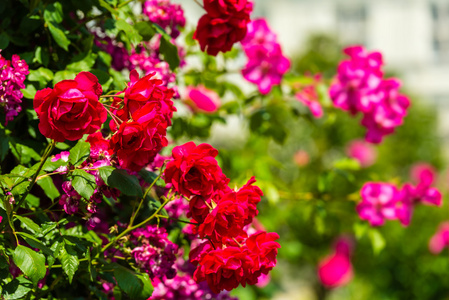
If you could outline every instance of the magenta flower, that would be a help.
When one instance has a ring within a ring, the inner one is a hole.
[[[449,247],[449,222],[444,222],[440,224],[438,229],[436,233],[432,236],[429,242],[429,249],[431,253],[435,254],[439,254],[444,248]]]
[[[265,47],[255,45],[245,50],[247,56],[250,59],[242,71],[242,73],[245,79],[257,85],[260,93],[267,94],[272,90],[272,86],[280,84],[283,76],[288,70],[290,67],[290,60],[282,54],[280,45],[276,44],[273,47],[273,51],[268,52]]]
[[[353,115],[360,112],[364,115],[361,124],[367,128],[366,141],[373,143],[380,143],[385,135],[393,133],[396,127],[401,126],[406,115],[410,102],[408,98],[398,92],[401,84],[399,80],[395,79],[383,79],[382,62],[382,55],[378,52],[368,52],[361,46],[345,48],[344,52],[351,58],[341,62],[338,68],[338,74],[329,90],[330,96],[335,106],[343,110],[349,111]]]
[[[410,103],[407,97],[399,94],[398,90],[400,86],[400,82],[396,79],[389,79],[383,81],[379,87],[378,95],[381,95],[381,101],[363,116],[362,123],[368,130],[366,136],[366,141],[373,143],[381,143],[383,136],[393,133],[395,128],[403,124],[403,119],[406,115]]]
[[[183,28],[186,22],[183,11],[182,7],[178,4],[174,4],[167,0],[148,0],[144,2],[142,9],[143,14],[147,15],[150,21],[157,24],[167,31],[171,35],[172,39],[178,37],[180,33],[179,31],[179,27]]]
[[[266,20],[262,18],[253,20],[249,23],[247,27],[248,31],[245,37],[241,42],[244,48],[248,48],[254,45],[258,45],[260,46],[267,47],[268,52],[273,50],[273,45],[277,44],[277,37],[275,33],[271,31],[268,25]]]
[[[382,61],[382,55],[378,52],[369,53],[362,46],[355,46],[344,49],[344,53],[351,57],[350,59],[342,61],[338,67],[338,74],[335,81],[330,88],[330,96],[335,106],[355,114],[359,111],[366,112],[370,110],[372,104],[380,101],[376,91],[382,81],[383,72],[381,71]]]
[[[321,282],[325,287],[330,288],[334,288],[345,285],[351,281],[353,277],[353,270],[352,265],[350,260],[352,249],[352,243],[347,237],[339,238],[334,246],[334,253],[328,256],[321,261],[318,266],[318,275]]]
[[[24,82],[26,77],[29,73],[28,66],[24,60],[21,60],[19,56],[14,54],[11,60],[6,60],[1,54],[1,48],[0,51],[0,108],[3,108],[5,115],[5,125],[21,112],[22,108],[21,106],[23,95],[20,89],[25,88]]]
[[[358,161],[361,167],[365,168],[371,166],[376,161],[377,155],[376,149],[368,143],[362,140],[353,140],[347,145],[346,150],[347,155],[352,158]]]
[[[287,72],[290,67],[290,60],[282,54],[281,46],[276,42],[276,36],[271,30],[264,19],[259,19],[251,22],[248,28],[248,32],[245,38],[241,43],[248,58],[248,62],[242,71],[244,78],[250,82],[257,85],[260,93],[265,94],[269,93],[271,90],[273,85],[279,85],[282,79],[283,75]]]
[[[368,182],[363,186],[361,191],[362,201],[357,205],[356,209],[361,219],[369,221],[372,226],[382,226],[387,218],[392,220],[397,218],[396,211],[396,204],[399,194],[397,189],[394,185],[386,183],[380,183]]]
[[[186,99],[184,102],[194,111],[199,111],[207,113],[213,113],[217,111],[221,104],[220,98],[216,92],[208,89],[203,86],[199,86],[197,87],[187,87],[186,92]]]

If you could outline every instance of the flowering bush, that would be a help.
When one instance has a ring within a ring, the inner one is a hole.
[[[238,299],[271,298],[282,289],[290,270],[302,269],[299,278],[322,298],[338,287],[357,288],[371,281],[382,299],[395,281],[377,273],[377,269],[406,268],[401,259],[407,259],[421,275],[432,274],[436,283],[443,270],[418,267],[415,251],[429,265],[443,249],[448,247],[448,226],[437,207],[445,205],[438,177],[441,165],[432,117],[413,100],[399,93],[400,79],[384,77],[382,54],[351,45],[343,51],[350,58],[334,63],[332,80],[324,74],[298,73],[292,60],[284,52],[266,19],[250,17],[255,2],[244,0],[204,0],[199,6],[203,15],[191,33],[182,6],[168,0],[52,2],[6,0],[0,11],[0,83],[0,229],[0,291],[2,299]],[[412,293],[426,299],[438,296],[445,287],[443,278],[435,288]],[[360,127],[345,112],[362,115]],[[373,276],[382,277],[385,282],[377,286]],[[235,81],[228,76],[231,72],[240,79]],[[406,277],[407,284],[419,279]]]

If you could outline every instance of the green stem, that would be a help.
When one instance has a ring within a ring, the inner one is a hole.
[[[44,152],[44,154],[41,159],[41,162],[32,178],[31,182],[27,189],[25,193],[22,197],[18,202],[14,209],[15,213],[20,207],[29,193],[36,182],[37,180],[38,175],[47,159],[55,147],[56,143],[56,141],[52,140],[47,147]]]
[[[162,218],[169,219],[179,222],[198,226],[200,224],[196,223],[195,223],[184,220],[173,218],[168,216],[160,215],[156,215],[157,218]]]
[[[112,98],[110,97],[117,98],[122,98],[122,99],[126,96],[122,95],[103,95],[98,98]]]
[[[164,196],[165,200],[157,210],[148,218],[135,226],[129,227],[121,233],[114,239],[102,248],[101,252],[103,253],[108,249],[118,240],[122,237],[126,235],[130,232],[138,228],[147,224],[148,223],[158,215],[160,211],[164,208],[167,203],[171,201],[171,199],[167,199]]]
[[[132,215],[129,223],[128,228],[132,226],[136,217],[140,210],[147,195],[152,188],[161,177],[162,176],[164,167],[165,167],[165,160],[162,166],[161,166],[159,175],[157,177],[151,184],[147,189],[144,194],[135,213]]]
[[[130,3],[131,2],[135,0],[129,0],[127,1],[126,1],[118,5],[117,8],[120,8]]]

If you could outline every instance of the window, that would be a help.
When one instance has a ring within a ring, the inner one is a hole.
[[[431,3],[431,12],[433,24],[433,35],[432,39],[433,43],[433,47],[436,63],[449,63],[449,3],[442,1],[438,3]]]
[[[366,44],[366,28],[367,10],[365,4],[361,3],[347,3],[341,2],[337,7],[337,27],[339,36],[341,41],[345,44]]]

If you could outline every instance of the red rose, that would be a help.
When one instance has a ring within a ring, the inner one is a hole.
[[[246,0],[203,0],[204,8],[208,14],[213,17],[217,17],[221,15],[226,15],[235,14],[239,12],[246,11],[249,13],[252,11],[252,3]]]
[[[247,213],[248,209],[246,203],[239,202],[237,201],[235,192],[231,192],[224,195],[224,196],[217,205],[207,216],[203,223],[198,228],[199,237],[203,238],[209,236],[213,243],[221,244],[228,239],[239,237],[246,237],[246,233],[243,228],[247,219]]]
[[[277,249],[281,247],[279,243],[274,241],[280,238],[276,232],[268,233],[264,231],[260,231],[253,234],[247,239],[246,244],[249,250],[250,254],[254,261],[256,261],[260,272],[266,274],[275,266],[277,262],[276,258],[278,251]],[[259,275],[261,274],[257,274],[256,279]]]
[[[216,205],[226,193],[233,192],[228,186],[224,186],[224,188],[215,192],[209,197],[205,197],[198,195],[192,197],[189,202],[189,211],[186,216],[193,219],[199,223],[203,223],[207,216],[210,212],[213,205],[212,200]]]
[[[76,76],[74,80],[64,80],[56,84],[53,89],[49,88],[44,89],[37,92],[34,99],[34,108],[40,120],[39,127],[40,132],[45,136],[58,142],[62,142],[66,140],[76,141],[82,138],[84,134],[90,134],[98,131],[107,118],[107,113],[102,104],[98,102],[98,97],[102,94],[102,89],[96,77],[92,74],[88,72],[81,72]]]
[[[251,185],[256,182],[254,175],[245,185],[236,192],[236,197],[238,202],[243,203],[247,209],[246,214],[247,218],[245,221],[245,226],[251,223],[254,217],[258,215],[257,205],[260,201],[263,194],[262,190],[257,186]]]
[[[196,282],[200,282],[206,280],[210,288],[214,293],[218,293],[223,290],[227,290],[230,291],[235,288],[240,284],[245,287],[249,276],[252,269],[254,269],[254,263],[248,254],[247,247],[228,247],[224,249],[218,249],[210,251],[203,255],[199,261],[199,265],[194,273],[193,277]]]
[[[207,13],[201,17],[198,23],[197,29],[194,34],[193,38],[199,41],[200,45],[202,51],[207,51],[208,54],[215,56],[221,51],[226,52],[232,49],[233,44],[242,40],[246,36],[247,30],[247,25],[250,21],[250,15],[252,8],[252,4],[249,2],[238,0],[233,1],[219,0],[207,0],[204,2]],[[243,1],[246,4],[243,6]]]
[[[224,189],[229,180],[222,172],[215,159],[219,152],[208,144],[201,144],[197,146],[194,142],[189,142],[183,145],[175,147],[172,152],[173,160],[168,163],[164,172],[165,182],[173,184],[174,189],[179,193],[189,198],[193,195],[200,195],[204,197],[208,197],[216,191]]]
[[[118,130],[113,136],[110,141],[110,147],[117,156],[119,163],[122,168],[134,171],[138,171],[151,162],[159,151],[168,144],[166,137],[166,125],[162,116],[153,109],[154,104],[149,103],[131,116],[134,121],[123,122],[120,126]]]

